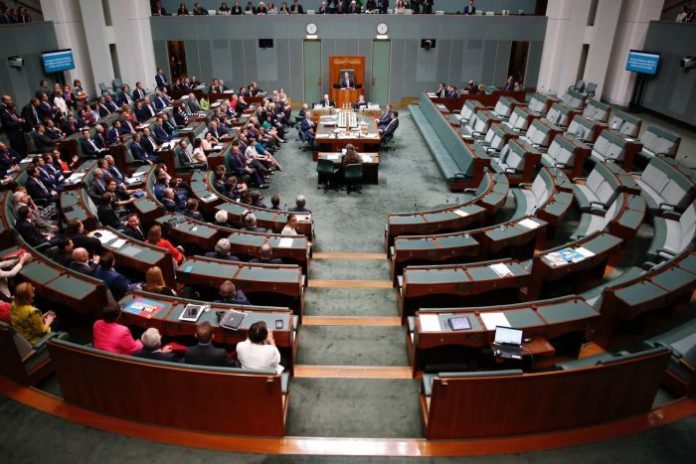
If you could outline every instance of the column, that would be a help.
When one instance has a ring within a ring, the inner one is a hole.
[[[623,2],[610,58],[605,85],[602,96],[607,102],[621,106],[629,106],[636,80],[636,75],[625,70],[625,65],[629,49],[641,49],[644,45],[650,20],[660,20],[664,0],[628,0]]]
[[[87,47],[92,67],[92,73],[97,91],[100,83],[104,83],[107,87],[111,87],[111,84],[114,77],[113,66],[111,55],[106,37],[110,31],[108,27],[106,26],[102,2],[93,0],[79,0],[79,5],[83,20],[84,33],[87,40]]]
[[[612,48],[610,45],[614,43],[618,21],[620,16],[621,8],[623,0],[599,0],[593,26],[587,31],[591,36],[589,41],[590,45],[589,51],[583,76],[583,81],[597,83],[597,88],[595,94],[595,98],[600,98],[604,87]]]
[[[80,79],[85,89],[90,93],[95,93],[95,83],[92,73],[92,66],[87,46],[87,39],[84,32],[83,22],[78,0],[41,0],[41,6],[45,21],[53,21],[59,48],[69,48],[73,50],[76,68],[66,72],[66,77],[71,83],[75,79]]]

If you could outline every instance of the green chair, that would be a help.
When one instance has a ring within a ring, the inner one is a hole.
[[[344,173],[344,177],[346,184],[346,190],[349,195],[352,189],[358,192],[361,192],[361,187],[363,176],[363,169],[362,164],[350,164],[345,166]]]
[[[319,159],[317,163],[318,183],[318,189],[323,183],[325,192],[331,189],[335,190],[336,186],[336,177],[338,170],[335,166],[332,160],[324,159]]]

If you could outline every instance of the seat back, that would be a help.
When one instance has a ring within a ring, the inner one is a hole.
[[[681,137],[655,126],[649,126],[641,136],[640,139],[643,144],[643,148],[651,152],[656,155],[661,155],[673,158],[676,156],[676,152],[681,141]]]
[[[530,143],[538,145],[544,147],[550,145],[550,137],[551,133],[548,126],[546,126],[541,120],[537,119],[532,122],[526,134],[526,138],[530,141]]]
[[[512,112],[513,104],[520,104],[517,100],[511,97],[506,97],[504,96],[499,98],[494,108],[494,112],[498,115],[506,118],[510,116]]]
[[[319,158],[317,162],[317,172],[321,174],[333,174],[334,172],[334,164],[332,160],[324,159]]]
[[[642,122],[640,119],[624,112],[618,110],[613,112],[612,116],[609,122],[609,128],[617,131],[630,137],[636,137],[640,129]]]
[[[0,352],[2,352],[2,356],[0,356],[0,374],[20,383],[27,383],[27,374],[24,365],[24,360],[28,359],[34,352],[32,345],[20,335],[12,329],[10,325],[0,321]]]
[[[625,154],[625,147],[626,141],[622,138],[606,130],[601,133],[593,147],[593,151],[595,151],[608,160],[619,161],[623,161]]]
[[[597,100],[590,100],[584,109],[582,115],[593,120],[603,122],[607,122],[609,114],[610,106]]]
[[[463,106],[460,112],[460,117],[463,122],[468,122],[475,113],[480,109],[484,108],[482,104],[478,101],[471,100],[467,100]]]
[[[584,105],[585,97],[581,92],[581,90],[575,90],[569,89],[566,93],[561,99],[562,103],[568,107],[579,110],[583,108]]]
[[[362,164],[355,163],[357,164],[350,164],[345,166],[344,171],[344,176],[346,180],[355,181],[362,180],[363,174],[363,168]]]
[[[549,99],[548,97],[536,91],[532,96],[529,102],[528,107],[531,111],[538,113],[545,113],[546,109]]]

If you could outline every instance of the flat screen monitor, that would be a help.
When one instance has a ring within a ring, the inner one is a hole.
[[[520,346],[522,343],[523,330],[515,329],[507,327],[497,326],[495,331],[494,340],[495,344],[511,345],[515,345]]]
[[[72,49],[64,49],[62,50],[58,50],[41,53],[45,72],[49,74],[74,69],[75,65]]]
[[[650,75],[656,75],[660,58],[660,54],[634,50],[630,50],[629,53],[625,69],[628,71]]]

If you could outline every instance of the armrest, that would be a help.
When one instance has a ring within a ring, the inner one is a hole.
[[[601,213],[603,216],[606,211],[603,207],[595,206],[591,205],[590,208],[590,212],[593,213]]]
[[[36,343],[32,346],[36,349],[39,349],[43,347],[47,341],[54,338],[63,339],[68,338],[68,332],[56,331],[58,332],[53,332],[49,333],[44,336]]]
[[[675,211],[675,209],[674,205],[672,205],[665,203],[659,203],[658,205],[661,210],[666,211]]]
[[[605,205],[603,203],[595,201],[590,201],[590,207],[597,206],[603,209],[605,209]]]
[[[454,177],[457,179],[466,179],[472,177],[465,173],[463,173],[459,172],[461,173],[456,173]]]
[[[659,249],[657,253],[658,256],[663,257],[667,259],[671,259],[674,258],[675,255],[671,252],[667,250],[661,249]]]
[[[680,214],[673,210],[663,210],[663,217],[670,219],[676,220],[678,221],[680,217]]]
[[[507,173],[517,173],[518,171],[516,169],[512,168],[506,168],[504,172]]]
[[[568,166],[564,163],[556,163],[555,162],[554,167],[564,169]]]

